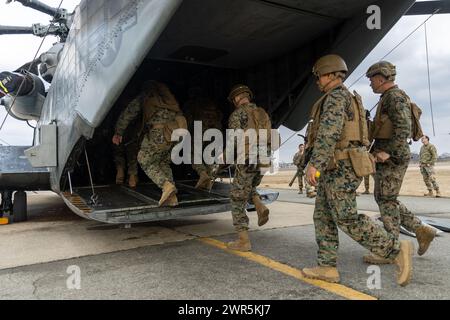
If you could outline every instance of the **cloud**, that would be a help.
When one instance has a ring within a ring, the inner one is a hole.
[[[450,58],[450,44],[447,40],[450,23],[448,15],[436,15],[427,24],[428,30],[429,50],[433,103],[435,119],[436,137],[431,138],[441,153],[450,152],[450,130],[448,126],[450,119],[450,92],[448,85]],[[406,91],[416,103],[424,109],[423,125],[427,133],[432,134],[431,115],[429,98],[425,44],[425,36],[423,27],[386,58],[397,65],[399,73],[397,81],[400,87]],[[428,16],[409,16],[401,18],[396,25],[367,57],[349,78],[347,84],[352,83],[368,69],[370,65],[380,59],[393,48],[405,37],[425,20]],[[17,68],[32,59],[42,39],[31,36],[1,36],[1,51],[0,70],[12,70]],[[24,7],[17,3],[13,3],[8,5],[0,4],[0,20],[2,24],[29,26],[34,23],[49,23],[49,16]],[[30,145],[32,138],[32,131],[24,122],[8,119],[4,131],[0,132],[0,137],[12,144],[21,144]],[[352,89],[357,90],[363,97],[366,107],[371,108],[378,102],[379,97],[373,94],[365,76]],[[297,149],[298,144],[302,142],[301,137],[295,136],[281,148],[281,161],[290,162]],[[64,6],[72,11],[79,1],[74,0],[64,0]],[[286,128],[281,128],[283,142],[294,133]],[[43,47],[43,51],[47,50],[57,39],[50,37],[46,41]],[[59,5],[60,0],[45,0],[47,4],[55,7]],[[420,149],[420,144],[415,144],[411,149],[416,150]],[[0,116],[2,121],[5,112],[1,109]]]
[[[429,94],[427,61],[426,57],[425,34],[423,26],[385,59],[396,64],[399,74],[397,78],[398,85],[410,95],[413,100],[423,109],[424,113],[421,121],[425,132],[431,136],[432,143],[436,145],[440,154],[450,151],[450,91],[448,85],[450,58],[450,44],[447,40],[450,27],[449,14],[435,15],[427,24],[432,96],[436,134],[433,138],[433,130]],[[395,26],[364,60],[347,81],[347,86],[353,83],[366,72],[371,65],[381,59],[401,41],[428,18],[428,16],[405,16]],[[379,97],[372,92],[367,78],[363,76],[351,89],[362,95],[366,108],[370,109],[378,103]],[[281,160],[285,162],[291,162],[298,145],[303,140],[296,136],[280,150]],[[283,127],[281,131],[283,141],[290,136],[293,132]],[[411,147],[412,151],[419,152],[421,143],[414,143]]]

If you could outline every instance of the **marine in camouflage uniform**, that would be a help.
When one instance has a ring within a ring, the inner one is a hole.
[[[411,213],[398,199],[402,184],[411,159],[410,147],[408,141],[412,135],[412,121],[411,102],[407,94],[395,85],[396,69],[394,65],[386,61],[382,61],[372,66],[367,72],[367,76],[371,81],[371,85],[375,93],[382,93],[372,130],[372,136],[375,140],[373,147],[373,154],[377,160],[375,177],[375,186],[374,195],[380,211],[385,228],[398,239],[401,226],[416,234],[419,245],[419,255],[424,255],[435,235],[434,230],[427,226],[423,226],[420,220]],[[367,263],[378,263],[377,259],[365,258]],[[379,263],[390,263],[380,259]]]
[[[365,190],[363,194],[367,194],[366,195],[370,194],[370,176],[365,176],[364,179],[364,184]],[[366,110],[366,117],[367,127],[369,131],[371,126],[371,120],[370,122],[371,116],[371,114],[369,110]]]
[[[163,192],[159,205],[162,206],[175,206],[179,203],[176,197],[177,192],[171,168],[171,151],[175,144],[169,140],[167,135],[168,125],[175,122],[177,116],[181,114],[178,104],[175,98],[168,88],[163,84],[154,81],[150,81],[144,85],[143,93],[131,102],[128,106],[122,113],[117,122],[115,139],[122,137],[127,127],[141,114],[143,114],[145,130],[144,136],[138,156],[138,162],[147,175]]]
[[[299,147],[300,149],[294,156],[293,160],[293,164],[299,168],[301,165],[302,155],[303,157],[304,151],[304,145],[300,145]],[[299,193],[300,194],[304,193],[303,192],[304,184],[304,173],[303,171],[298,175]]]
[[[202,135],[209,129],[215,129],[222,130],[222,120],[223,116],[221,110],[213,100],[205,96],[202,89],[196,87],[190,89],[189,96],[189,100],[185,103],[184,108],[189,129],[193,138],[194,136],[194,122],[199,121],[202,123]],[[214,165],[208,165],[203,162],[203,148],[201,148],[201,155],[199,155],[202,159],[202,164],[194,164],[195,154],[194,156],[195,149],[193,145],[192,150],[192,160],[193,162],[192,167],[200,177],[196,187],[198,189],[204,189],[209,190],[212,186]]]
[[[259,164],[236,164],[235,174],[232,183],[230,194],[232,209],[233,224],[239,236],[239,240],[228,243],[228,248],[233,250],[244,251],[251,251],[251,246],[248,234],[249,224],[249,219],[246,213],[246,206],[251,199],[255,205],[258,215],[258,225],[261,226],[267,223],[269,219],[269,211],[262,203],[256,188],[260,185],[263,177]],[[253,96],[253,94],[247,86],[241,85],[237,85],[232,90],[228,99],[235,105],[236,109],[231,115],[229,119],[228,128],[233,130],[246,129],[250,120],[248,110],[259,110],[258,106],[250,102]]]
[[[305,178],[304,172],[303,172],[298,176],[299,190],[299,194],[302,194],[304,186],[306,187],[306,192],[308,197],[313,198],[316,196],[315,189],[313,186],[311,186]],[[303,162],[304,152],[304,148],[302,148],[302,150],[301,150],[294,155],[293,163],[299,168]],[[300,145],[302,146],[304,147],[304,145]]]
[[[370,194],[370,176],[365,176],[364,178],[364,182],[365,190],[364,194]]]
[[[435,146],[429,143],[429,137],[425,136],[422,140],[423,145],[420,152],[420,167],[423,178],[428,190],[428,194],[425,194],[425,196],[433,197],[433,190],[437,191],[436,192],[436,197],[441,197],[440,190],[439,186],[436,180],[434,167],[436,162],[438,158],[437,151]]]
[[[355,149],[363,150],[363,137],[358,133],[359,141],[354,141],[347,137],[347,126],[358,119],[352,103],[352,95],[342,83],[348,70],[346,65],[342,58],[336,55],[328,55],[318,60],[313,70],[314,74],[318,77],[318,84],[321,90],[326,93],[316,104],[313,109],[313,120],[308,131],[308,138],[313,148],[310,164],[310,168],[307,172],[308,180],[313,184],[317,184],[316,175],[317,170],[321,173],[314,215],[316,240],[319,247],[318,254],[318,267],[302,269],[305,277],[339,283],[340,279],[337,269],[337,253],[339,245],[338,227],[354,240],[375,254],[387,258],[396,259],[401,271],[397,282],[402,285],[406,285],[410,281],[412,257],[410,250],[413,245],[409,242],[400,243],[398,239],[365,215],[357,213],[356,191],[362,181],[356,174],[348,155],[348,150]]]
[[[123,135],[123,143],[119,145],[113,145],[113,155],[117,170],[116,184],[124,184],[125,168],[129,178],[128,182],[130,187],[136,187],[138,180],[138,162],[137,158],[142,140],[142,114],[140,114],[126,129]],[[116,127],[116,133],[118,130]]]

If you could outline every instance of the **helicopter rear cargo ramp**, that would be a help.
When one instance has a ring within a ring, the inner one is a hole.
[[[161,196],[161,190],[155,185],[150,183],[139,185],[135,190],[124,186],[111,185],[94,187],[94,193],[91,187],[75,188],[72,193],[68,192],[61,194],[65,202],[75,213],[84,218],[110,224],[131,224],[174,219],[188,216],[212,214],[232,210],[229,195],[231,185],[223,183],[216,183],[211,192],[198,190],[193,187],[197,181],[186,181],[177,184],[179,205],[174,208],[159,208],[158,203]],[[259,190],[263,203],[269,204],[277,200],[279,193],[266,190]],[[255,206],[249,205],[248,209],[253,209]]]

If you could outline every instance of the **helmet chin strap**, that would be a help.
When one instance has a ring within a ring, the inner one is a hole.
[[[374,87],[374,91],[379,92],[379,89],[384,86],[387,82],[385,81],[383,81],[380,85],[375,88]]]
[[[332,83],[336,80],[337,80],[337,78],[333,78],[335,79],[331,80],[323,86],[321,85],[320,84],[320,88],[323,92],[327,92],[328,91],[327,89],[330,85]]]

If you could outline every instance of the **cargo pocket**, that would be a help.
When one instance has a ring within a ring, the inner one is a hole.
[[[375,173],[375,163],[374,158],[367,150],[359,148],[355,148],[353,149],[349,149],[349,156],[354,170],[357,176],[361,178],[371,175]]]

